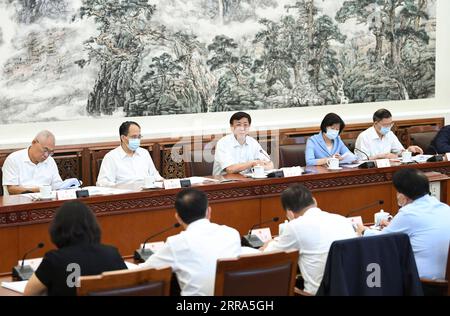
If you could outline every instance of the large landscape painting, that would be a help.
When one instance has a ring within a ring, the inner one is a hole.
[[[173,115],[187,113],[266,109],[433,98],[435,94],[436,26],[436,0],[292,0],[63,0],[0,0],[0,124],[81,119],[91,117]]]

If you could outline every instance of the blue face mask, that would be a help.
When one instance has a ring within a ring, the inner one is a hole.
[[[337,130],[331,129],[327,129],[326,136],[331,140],[333,140],[337,138],[339,134],[339,131]]]
[[[128,148],[132,151],[136,151],[140,146],[140,140],[138,137],[137,139],[131,138],[133,139],[129,139]]]
[[[385,136],[386,135],[391,131],[391,127],[381,127],[380,133]]]

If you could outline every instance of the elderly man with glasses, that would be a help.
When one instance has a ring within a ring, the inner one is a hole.
[[[138,182],[143,182],[145,177],[153,177],[155,181],[159,181],[163,179],[156,169],[148,150],[144,149],[140,147],[141,133],[141,129],[138,123],[131,121],[126,121],[120,126],[119,130],[121,145],[106,154],[102,162],[97,181],[97,185],[109,187],[119,184]]]
[[[411,146],[405,149],[396,136],[391,130],[394,124],[393,123],[391,112],[386,109],[381,109],[374,112],[373,119],[374,125],[361,133],[356,140],[355,149],[355,153],[361,160],[368,159],[372,160],[381,159],[397,159],[405,151],[409,151],[413,153],[423,154],[423,150],[417,146]]]
[[[59,174],[57,166],[52,156],[54,152],[55,144],[55,136],[49,131],[45,130],[38,133],[29,147],[12,153],[7,157],[2,167],[3,177],[2,183],[3,183],[5,194],[20,194],[26,192],[39,192],[39,187],[45,185],[51,185],[54,190],[61,185],[62,180]]]

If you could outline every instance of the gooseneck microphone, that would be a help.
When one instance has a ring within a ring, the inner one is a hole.
[[[267,159],[269,159],[270,162],[271,160],[271,158],[272,157],[268,156],[264,150],[260,149],[259,152],[264,155]]]
[[[257,249],[263,246],[264,244],[258,236],[251,234],[252,230],[255,228],[271,222],[277,222],[279,221],[279,217],[273,217],[272,219],[256,224],[253,225],[249,231],[248,234],[243,236],[241,240],[242,247],[243,246],[249,247]]]
[[[37,246],[31,249],[24,254],[22,258],[21,263],[20,265],[16,266],[12,269],[12,277],[14,281],[22,281],[27,280],[31,277],[34,272],[34,271],[30,265],[24,265],[26,257],[31,253],[39,249],[43,248],[45,244],[43,242],[39,242]]]
[[[134,258],[135,260],[141,262],[145,262],[152,254],[153,256],[153,251],[145,248],[146,243],[151,239],[168,231],[181,226],[179,223],[176,223],[171,226],[161,231],[146,238],[141,248],[136,250],[134,254]]]
[[[349,216],[359,212],[363,210],[368,209],[374,206],[381,205],[385,204],[384,203],[384,200],[378,200],[376,201],[358,208],[354,209],[349,212],[348,213],[345,217],[349,217]]]
[[[375,162],[371,161],[370,162],[370,158],[368,154],[358,148],[355,147],[355,151],[361,152],[361,153],[365,155],[368,161],[365,162],[359,165],[358,168],[365,169],[375,168],[376,167]]]

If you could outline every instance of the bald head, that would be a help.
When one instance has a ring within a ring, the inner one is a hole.
[[[40,131],[35,137],[34,140],[38,140],[40,142],[45,142],[48,140],[49,140],[53,141],[53,145],[55,142],[55,138],[54,134],[47,130],[42,130],[44,131]]]

